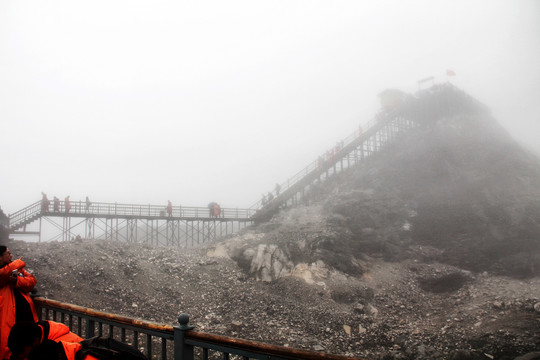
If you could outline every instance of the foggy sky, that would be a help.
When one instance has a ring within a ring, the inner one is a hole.
[[[0,207],[10,214],[40,199],[40,191],[63,198],[69,194],[74,202],[89,196],[92,201],[165,205],[203,206],[215,200],[225,207],[248,207],[278,183],[286,181],[343,138],[372,118],[378,109],[377,94],[387,87],[416,92],[418,80],[433,75],[438,83],[450,81],[490,107],[495,118],[519,141],[540,155],[540,2],[534,0],[436,1],[246,1],[69,1],[5,0],[0,2],[0,145],[2,164],[0,175]],[[446,69],[452,69],[457,75],[448,79]]]

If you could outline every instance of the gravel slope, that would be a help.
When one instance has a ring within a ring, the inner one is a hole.
[[[292,275],[271,284],[249,278],[235,263],[227,259],[206,257],[203,252],[154,248],[136,244],[109,243],[89,240],[76,242],[29,244],[17,241],[7,245],[16,256],[22,255],[28,267],[37,277],[39,293],[53,299],[161,323],[173,324],[180,313],[189,313],[192,324],[201,331],[295,347],[369,358],[447,358],[454,351],[460,349],[486,353],[501,359],[540,350],[540,314],[532,307],[539,302],[540,278],[520,280],[486,274],[474,275],[447,265],[409,260],[401,262],[388,262],[374,258],[366,260],[370,270],[357,279],[329,270],[313,284]],[[419,280],[442,278],[455,273],[464,275],[458,290],[435,292]]]

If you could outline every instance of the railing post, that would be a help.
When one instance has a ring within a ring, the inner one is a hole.
[[[86,321],[85,337],[87,338],[94,337],[95,335],[95,328],[94,330],[95,325],[95,321],[89,318],[87,318]]]
[[[194,347],[185,343],[185,335],[186,331],[191,330],[195,327],[189,325],[189,316],[186,314],[181,314],[178,318],[179,326],[174,326],[174,360],[193,360],[194,356],[194,352],[193,351]]]

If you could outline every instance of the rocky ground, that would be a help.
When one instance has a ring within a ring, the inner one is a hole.
[[[421,261],[432,249],[421,247],[414,249],[418,256],[401,262],[388,262],[376,257],[364,259],[367,270],[361,277],[352,277],[317,263],[298,266],[292,274],[271,282],[258,281],[248,275],[234,262],[226,258],[206,256],[207,250],[173,250],[142,245],[83,240],[74,242],[32,243],[14,242],[8,245],[15,256],[21,255],[37,278],[39,293],[49,298],[129,316],[173,325],[179,313],[189,313],[192,324],[201,331],[288,346],[373,359],[432,359],[449,358],[459,350],[476,354],[482,358],[512,359],[520,355],[540,350],[540,278],[521,280],[487,274],[474,274],[445,264]]]

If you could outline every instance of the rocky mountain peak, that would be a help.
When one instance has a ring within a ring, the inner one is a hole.
[[[262,224],[219,246],[245,270],[261,280],[271,281],[293,272],[294,268],[321,261],[326,267],[354,276],[367,272],[362,260],[367,256],[378,256],[394,261],[427,257],[425,252],[418,253],[418,246],[432,247],[430,260],[458,266],[466,270],[477,272],[485,271],[518,277],[532,277],[540,274],[540,159],[525,150],[486,112],[443,117],[434,122],[426,123],[403,134],[385,149],[356,166],[330,178],[311,192],[300,207],[284,209],[269,222]]]

